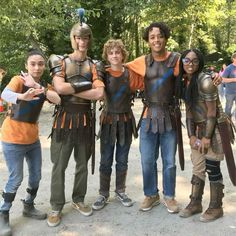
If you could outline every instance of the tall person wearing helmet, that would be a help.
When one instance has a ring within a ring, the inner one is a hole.
[[[91,155],[92,145],[92,121],[91,100],[97,100],[103,98],[104,89],[104,85],[99,74],[96,69],[96,65],[94,65],[91,59],[87,57],[87,52],[92,40],[92,32],[89,26],[81,21],[73,26],[70,33],[71,44],[73,49],[72,53],[65,56],[51,55],[49,61],[50,72],[55,90],[60,94],[61,100],[61,104],[58,108],[55,115],[55,119],[53,123],[51,145],[51,160],[53,164],[51,180],[51,193],[50,202],[52,210],[48,216],[47,222],[49,226],[56,226],[60,224],[61,220],[61,212],[65,203],[65,173],[72,151],[74,151],[74,159],[76,163],[74,177],[74,183],[72,195],[72,207],[79,211],[82,215],[89,216],[93,213],[90,206],[84,204],[84,201],[87,189],[88,161]]]

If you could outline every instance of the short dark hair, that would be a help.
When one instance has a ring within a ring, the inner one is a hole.
[[[159,28],[161,33],[162,35],[163,33],[163,35],[167,40],[170,36],[170,30],[167,25],[163,22],[155,22],[151,23],[148,27],[146,27],[143,33],[143,38],[147,43],[148,41],[149,33],[155,26],[155,28]]]

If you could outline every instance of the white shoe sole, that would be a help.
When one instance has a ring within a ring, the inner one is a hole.
[[[72,205],[73,208],[79,211],[82,215],[86,216],[90,216],[93,214],[92,207],[90,212],[87,212],[81,211],[79,207],[73,202]]]
[[[140,208],[140,211],[147,212],[145,211],[150,211],[153,207],[159,205],[160,204],[160,200],[159,200],[155,202],[149,207],[147,208]]]
[[[103,209],[105,207],[106,203],[104,205],[100,206],[98,206],[92,205],[92,209],[94,210],[98,210],[96,211]]]

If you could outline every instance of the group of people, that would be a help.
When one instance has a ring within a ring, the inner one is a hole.
[[[163,201],[169,213],[180,213],[180,217],[188,217],[194,214],[202,212],[202,198],[206,172],[210,181],[211,197],[208,209],[201,215],[200,220],[205,222],[214,220],[223,216],[222,202],[224,185],[220,165],[224,153],[222,148],[220,135],[217,126],[218,122],[226,122],[227,118],[223,112],[218,97],[217,89],[211,77],[203,72],[204,63],[202,54],[197,50],[193,49],[184,51],[181,56],[177,53],[170,52],[165,48],[170,34],[169,28],[163,22],[156,22],[149,25],[144,31],[143,38],[147,43],[150,49],[150,53],[125,64],[127,52],[123,43],[120,39],[111,39],[106,42],[103,49],[103,57],[109,66],[103,67],[102,63],[96,63],[87,56],[87,52],[92,40],[92,32],[89,26],[82,21],[73,26],[70,35],[73,52],[65,56],[51,55],[49,59],[50,74],[52,79],[52,87],[44,86],[40,80],[45,67],[45,59],[42,53],[37,50],[33,50],[28,53],[25,66],[28,72],[21,75],[13,77],[2,93],[1,97],[12,105],[2,127],[2,137],[3,153],[9,173],[9,177],[4,189],[0,209],[0,235],[11,235],[11,228],[9,224],[9,212],[15,197],[17,190],[23,180],[23,162],[25,157],[28,165],[29,175],[27,194],[23,202],[23,216],[39,219],[47,219],[47,224],[52,227],[60,224],[65,200],[65,171],[73,150],[75,163],[74,183],[72,195],[72,207],[85,216],[90,216],[94,210],[100,210],[104,208],[109,198],[113,158],[115,154],[116,167],[115,165],[116,177],[115,193],[118,200],[126,207],[132,206],[133,202],[126,192],[126,179],[128,168],[128,156],[133,137],[137,138],[137,128],[132,110],[131,94],[137,89],[144,90],[144,107],[140,122],[140,146],[144,199],[140,207],[140,211],[148,211],[160,203],[157,169],[157,161],[160,151],[163,167]],[[191,201],[186,208],[181,211],[175,198],[176,176],[175,157],[178,139],[175,114],[180,99],[185,102],[187,127],[190,143],[193,168]],[[41,212],[34,207],[34,202],[40,182],[42,160],[40,143],[38,135],[38,117],[45,99],[56,104],[55,118],[52,126],[51,141],[51,157],[52,167],[50,199],[51,209],[49,214]],[[88,161],[95,152],[93,142],[89,141],[94,139],[94,118],[93,103],[97,100],[103,100],[99,132],[100,142],[99,193],[92,207],[84,203],[87,190]]]

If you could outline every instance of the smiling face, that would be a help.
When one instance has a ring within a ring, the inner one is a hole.
[[[148,40],[148,44],[151,49],[152,53],[157,54],[163,54],[165,52],[165,48],[167,40],[161,32],[159,28],[155,27],[154,27],[149,31]]]
[[[107,59],[110,64],[115,66],[116,65],[121,65],[123,61],[123,56],[120,48],[117,47],[113,47],[115,48],[110,48],[112,49],[108,50],[107,55]]]
[[[183,64],[183,68],[185,72],[189,75],[192,75],[193,74],[198,70],[199,66],[199,60],[195,52],[191,51],[185,56],[186,57],[182,59]]]

